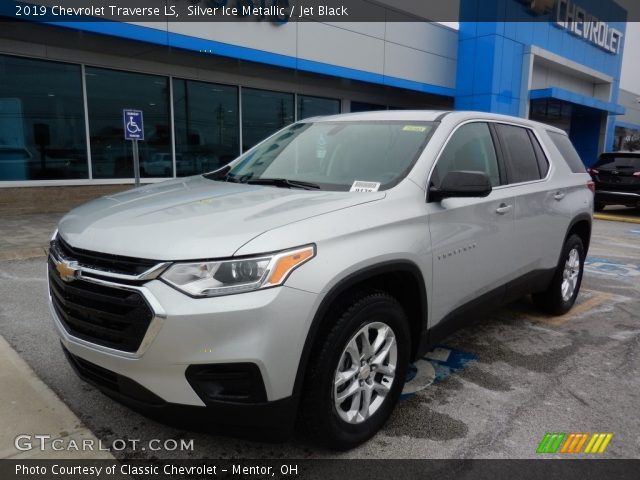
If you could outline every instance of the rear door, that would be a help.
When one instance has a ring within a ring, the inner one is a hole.
[[[438,158],[429,180],[430,185],[439,186],[447,171],[482,171],[488,175],[494,188],[491,194],[484,198],[448,198],[438,202],[427,203],[433,255],[433,265],[432,326],[454,313],[461,313],[477,299],[483,296],[499,303],[504,293],[503,286],[509,278],[512,272],[514,237],[514,199],[511,191],[499,187],[503,183],[504,173],[500,167],[491,129],[487,122],[470,122],[460,126],[452,134]]]
[[[514,258],[513,265],[516,279],[528,280],[534,281],[537,274],[542,275],[556,264],[572,212],[568,198],[570,186],[562,182],[560,176],[556,175],[538,137],[533,129],[516,125],[497,123],[493,125],[496,130],[507,173],[506,189],[512,194],[515,200],[514,222],[515,226]]]

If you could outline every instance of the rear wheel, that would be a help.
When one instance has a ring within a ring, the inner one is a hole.
[[[302,426],[312,438],[327,447],[336,450],[346,450],[356,446],[372,437],[384,424],[390,415],[402,391],[409,361],[410,341],[408,322],[403,309],[396,299],[382,292],[371,292],[354,296],[342,309],[338,309],[333,315],[334,326],[318,347],[308,371],[302,399],[301,414]]]
[[[567,239],[563,248],[559,263],[549,288],[544,292],[533,295],[534,303],[542,310],[548,313],[556,315],[561,315],[569,311],[574,304],[579,292],[583,273],[585,255],[583,242],[579,236],[574,234]]]

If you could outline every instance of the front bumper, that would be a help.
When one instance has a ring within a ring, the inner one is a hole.
[[[70,334],[57,314],[49,297],[49,303],[55,326],[73,366],[84,378],[125,403],[158,411],[177,406],[194,407],[200,412],[206,404],[218,413],[214,416],[228,423],[235,423],[239,417],[246,417],[250,407],[261,416],[280,417],[280,410],[290,408],[297,371],[303,347],[317,301],[316,294],[284,286],[236,295],[202,299],[193,299],[181,293],[159,280],[153,280],[143,285],[133,287],[118,284],[120,288],[134,288],[143,296],[154,312],[154,318],[139,350],[131,353],[115,350],[80,339]],[[266,402],[240,404],[233,402],[204,402],[186,378],[186,370],[192,365],[251,364],[256,366],[263,383]],[[139,385],[137,392],[149,392],[141,397],[128,388],[117,388],[91,378],[72,359],[80,359],[115,375],[127,385]],[[268,415],[275,408],[278,415]]]
[[[284,440],[289,438],[294,429],[297,409],[297,398],[292,396],[276,401],[251,404],[220,402],[211,403],[206,407],[191,406],[166,402],[139,384],[124,376],[111,372],[72,354],[62,345],[63,351],[74,371],[85,381],[93,385],[110,397],[149,417],[178,428],[190,428],[195,430],[218,431],[229,434],[259,436],[265,440]]]

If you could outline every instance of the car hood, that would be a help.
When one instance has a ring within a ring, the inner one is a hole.
[[[69,212],[59,223],[59,233],[72,247],[105,253],[158,260],[180,260],[230,257],[244,244],[266,231],[308,218],[384,198],[384,192],[364,193],[313,191],[213,181],[200,176],[164,182],[96,199]]]

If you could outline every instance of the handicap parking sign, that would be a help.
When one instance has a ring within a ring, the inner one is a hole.
[[[144,140],[143,111],[138,110],[123,109],[124,134],[126,140]]]

